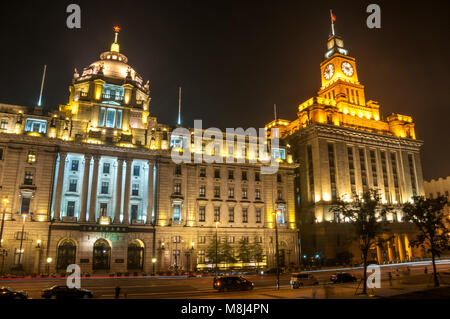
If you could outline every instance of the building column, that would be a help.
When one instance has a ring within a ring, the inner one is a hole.
[[[82,187],[81,202],[80,217],[79,221],[82,222],[86,222],[87,208],[88,190],[89,186],[90,164],[92,156],[93,155],[87,154],[85,154],[84,159],[84,163],[83,182]]]
[[[407,254],[407,259],[409,259],[409,260],[413,258],[412,249],[410,245],[408,235],[406,234],[404,234],[404,239],[405,247]]]
[[[93,175],[91,187],[91,193],[89,211],[89,222],[95,222],[96,207],[97,197],[98,175],[98,169],[100,157],[99,155],[95,155],[93,156],[94,160]]]
[[[126,159],[126,174],[125,178],[124,199],[123,219],[122,223],[125,224],[129,224],[129,209],[130,193],[131,173],[131,168],[133,160],[131,159]]]
[[[391,240],[389,240],[388,242],[387,240],[388,250],[388,255],[389,261],[392,261],[393,259],[393,253],[391,244]]]
[[[146,224],[152,224],[152,218],[153,198],[153,162],[149,161],[148,162],[148,167],[149,165],[148,174],[148,182],[147,203],[146,220]]]
[[[115,210],[114,221],[112,221],[116,224],[120,223],[121,202],[122,196],[122,185],[123,169],[123,165],[124,159],[120,158],[117,161],[118,164],[117,169],[116,189],[116,193]]]
[[[396,236],[398,248],[400,260],[404,260],[405,258],[405,254],[402,240],[401,239],[401,234],[397,234]]]
[[[376,245],[377,256],[378,264],[382,265],[381,264],[385,261],[382,260],[382,255],[381,250],[379,245]]]
[[[59,221],[60,219],[61,201],[62,191],[64,180],[65,163],[67,155],[67,153],[65,152],[60,152],[60,158],[58,174],[56,190],[55,199],[54,214],[53,218],[55,221]]]

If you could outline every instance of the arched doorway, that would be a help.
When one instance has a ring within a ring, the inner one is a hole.
[[[71,264],[75,264],[76,258],[76,247],[75,243],[71,240],[69,239],[65,239],[59,243],[57,250],[57,270],[63,270],[67,269],[67,266]]]
[[[100,239],[95,242],[93,250],[93,270],[109,270],[110,268],[110,264],[111,248],[108,242],[104,239]]]
[[[143,243],[139,240],[134,240],[128,245],[127,264],[127,269],[131,270],[134,269],[143,269],[144,257],[144,247]]]

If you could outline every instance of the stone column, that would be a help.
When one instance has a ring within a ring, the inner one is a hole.
[[[392,261],[393,259],[393,254],[391,245],[391,241],[389,241],[387,242],[388,248],[388,255],[389,261]]]
[[[378,262],[381,265],[383,263],[381,250],[379,245],[376,245],[377,256]]]
[[[123,165],[124,159],[120,158],[117,161],[118,164],[117,169],[116,190],[115,211],[114,217],[114,221],[112,221],[116,224],[120,223],[121,202],[122,196],[122,185]]]
[[[124,199],[123,220],[122,224],[129,224],[129,209],[130,193],[131,173],[131,168],[133,160],[131,159],[126,159],[126,174],[125,178]]]
[[[67,153],[65,152],[60,152],[60,158],[58,174],[56,189],[55,200],[54,211],[54,215],[53,217],[55,221],[59,221],[60,219],[61,201],[62,191],[64,180],[65,163],[67,155]]]
[[[151,224],[152,222],[152,217],[153,197],[153,162],[149,161],[148,162],[149,167],[148,172],[148,191],[147,193],[148,201],[146,216],[146,224]]]
[[[86,154],[84,158],[84,165],[83,180],[81,198],[81,202],[80,217],[79,221],[82,222],[86,222],[87,207],[88,191],[89,186],[90,164],[92,156],[93,155],[87,154]]]
[[[396,236],[398,247],[399,254],[400,260],[404,260],[405,258],[405,253],[402,239],[402,235],[401,234],[397,234]]]
[[[89,211],[89,222],[95,222],[96,205],[97,199],[98,174],[98,168],[99,164],[100,156],[96,155],[93,156],[94,160],[93,175],[91,187],[91,193]]]
[[[410,245],[408,235],[406,234],[404,234],[404,239],[405,247],[407,254],[407,259],[409,259],[409,260],[413,258],[412,249]]]

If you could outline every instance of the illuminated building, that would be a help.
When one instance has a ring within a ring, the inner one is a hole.
[[[244,163],[209,164],[205,163],[176,165],[171,158],[171,150],[186,141],[172,134],[172,127],[157,122],[156,117],[150,116],[150,86],[128,63],[128,59],[120,50],[118,39],[119,28],[115,28],[115,39],[109,51],[102,53],[100,59],[79,72],[75,68],[68,103],[59,106],[58,111],[46,112],[40,107],[29,108],[21,106],[0,104],[0,161],[1,195],[9,198],[3,246],[10,251],[5,264],[9,268],[18,262],[17,237],[21,235],[21,213],[33,213],[26,221],[23,258],[25,270],[29,273],[46,273],[46,259],[51,257],[50,272],[64,272],[67,264],[77,263],[83,273],[152,272],[152,260],[156,258],[156,271],[185,270],[213,267],[206,257],[206,250],[215,234],[215,220],[220,219],[218,233],[220,240],[227,240],[236,250],[241,238],[260,241],[267,258],[258,265],[265,267],[275,267],[273,212],[279,209],[279,231],[282,266],[298,260],[297,232],[295,219],[294,182],[295,165],[285,162],[289,156],[284,149],[277,152],[280,156],[278,173],[270,175],[260,174],[261,164],[249,162],[248,143],[240,151],[235,147],[231,156],[245,158]],[[217,150],[219,154],[230,150]]]
[[[309,99],[298,106],[297,118],[293,121],[277,119],[265,125],[269,136],[271,127],[277,127],[281,138],[291,147],[294,160],[299,163],[296,200],[298,205],[297,214],[302,242],[302,255],[306,262],[318,255],[322,261],[333,263],[349,253],[353,254],[354,258],[353,262],[358,262],[360,254],[356,243],[351,240],[352,226],[339,216],[335,216],[328,210],[333,201],[343,197],[350,201],[353,193],[359,194],[370,188],[378,189],[383,199],[383,203],[397,207],[394,213],[388,215],[390,233],[385,236],[394,238],[382,247],[373,247],[369,260],[377,260],[382,263],[391,260],[403,260],[420,256],[421,252],[415,252],[407,245],[415,230],[414,225],[402,222],[401,205],[416,195],[424,195],[422,169],[420,150],[423,142],[416,139],[414,123],[409,115],[392,114],[384,118],[380,115],[380,106],[378,102],[366,99],[364,85],[359,82],[356,59],[350,56],[341,37],[333,35],[328,40],[325,58],[320,64],[321,86],[316,96]]]

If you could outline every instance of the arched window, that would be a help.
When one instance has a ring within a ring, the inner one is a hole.
[[[65,239],[58,245],[57,252],[57,269],[59,270],[63,270],[67,269],[67,266],[71,264],[75,264],[76,258],[76,247],[75,243],[71,240],[69,239]]]
[[[130,243],[128,247],[127,262],[127,268],[130,269],[143,269],[144,255],[144,248],[142,242],[138,241],[139,240],[135,240]]]
[[[93,252],[93,270],[109,270],[110,268],[110,262],[111,248],[108,242],[104,239],[100,239],[95,242]]]

